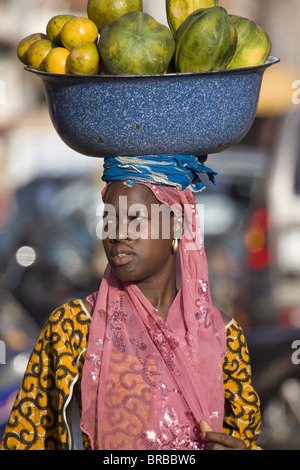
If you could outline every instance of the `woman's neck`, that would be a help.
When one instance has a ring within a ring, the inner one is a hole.
[[[158,312],[163,319],[166,320],[170,307],[172,304],[177,293],[175,275],[174,278],[170,278],[167,274],[166,276],[160,276],[159,278],[140,282],[137,285],[143,294]]]

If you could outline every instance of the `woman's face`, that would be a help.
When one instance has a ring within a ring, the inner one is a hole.
[[[114,273],[120,280],[137,282],[148,281],[157,281],[165,276],[175,275],[175,257],[171,247],[174,234],[174,220],[170,208],[158,201],[152,192],[147,186],[140,184],[130,187],[124,186],[123,182],[117,181],[110,184],[105,196],[103,245],[106,255]]]

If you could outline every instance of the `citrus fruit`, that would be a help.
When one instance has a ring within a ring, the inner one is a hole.
[[[53,42],[48,39],[40,39],[32,44],[29,48],[27,52],[27,62],[29,67],[33,69],[41,71],[45,71],[45,61],[48,54],[53,48],[54,46]]]
[[[159,23],[151,16],[145,13],[136,11],[128,13],[106,25],[101,33],[99,43],[99,48],[106,70],[111,74],[137,75],[154,74],[161,74],[165,72],[170,62],[175,50],[175,41],[172,33],[168,27]]]
[[[217,6],[204,9],[200,9],[191,14],[182,24],[176,34],[176,44],[175,61],[176,71],[180,73],[219,70],[225,69],[231,61],[235,52],[237,43],[237,32],[226,10],[222,7]]]
[[[64,47],[71,51],[73,47],[85,42],[89,42],[92,43],[97,41],[98,37],[98,29],[94,22],[88,18],[82,17],[75,17],[75,18],[68,20],[64,25],[61,31],[60,35],[62,43]]]
[[[60,46],[62,45],[60,35],[61,30],[65,23],[69,20],[75,17],[74,15],[57,15],[52,18],[49,21],[46,28],[47,35],[49,39],[55,43]]]
[[[97,26],[100,33],[106,25],[110,22],[120,17],[129,12],[134,11],[143,11],[143,0],[88,0],[87,10],[88,16]]]
[[[252,20],[235,15],[230,15],[231,20],[236,28],[238,36],[238,41],[235,54],[228,68],[235,68],[253,66],[264,64],[271,51],[272,45],[270,38],[264,30]]]
[[[166,11],[168,24],[172,32],[175,33],[183,22],[190,14],[199,9],[218,6],[218,0],[166,0]]]
[[[95,43],[82,43],[74,47],[70,53],[68,60],[68,64],[70,71],[74,74],[82,74],[93,75],[98,74],[99,70],[99,64],[100,58],[99,54],[98,49]]]
[[[45,60],[45,68],[47,72],[52,73],[63,74],[70,73],[70,70],[68,66],[68,58],[70,54],[70,51],[65,48],[61,47],[57,47],[49,51]]]
[[[42,33],[34,33],[28,36],[27,36],[20,41],[17,48],[17,53],[19,60],[23,63],[27,65],[27,52],[30,46],[35,42],[41,39],[47,39],[46,35]]]

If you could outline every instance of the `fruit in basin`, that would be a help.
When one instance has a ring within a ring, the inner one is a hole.
[[[106,69],[110,74],[129,75],[161,74],[165,72],[171,60],[175,50],[175,41],[172,33],[168,27],[159,23],[151,16],[142,12],[130,12],[115,20],[106,25],[100,36],[99,45],[99,50],[103,60]]]
[[[272,46],[270,38],[264,30],[252,20],[235,15],[230,15],[231,20],[237,30],[238,38],[237,47],[233,59],[227,68],[235,68],[253,66],[264,64],[270,54]]]
[[[48,38],[58,45],[61,46],[62,44],[61,40],[60,33],[65,23],[69,20],[76,17],[73,15],[57,15],[52,18],[48,22],[46,27],[46,31]]]
[[[190,14],[199,9],[218,6],[218,0],[166,0],[166,9],[167,19],[169,26],[173,33],[177,31],[183,22]]]
[[[52,73],[62,74],[71,73],[68,64],[68,58],[70,54],[70,51],[62,47],[57,47],[49,51],[45,60],[45,68],[47,72]]]
[[[94,22],[88,18],[82,17],[76,17],[67,21],[64,25],[61,31],[60,35],[63,46],[67,49],[71,51],[73,47],[74,47],[84,42],[96,42],[98,38],[98,29]]]
[[[83,43],[74,47],[70,53],[68,60],[68,65],[72,74],[78,74],[93,75],[98,74],[99,70],[99,54],[98,49],[96,44],[92,43]]]
[[[27,63],[30,68],[40,71],[46,71],[45,64],[46,58],[48,54],[54,47],[54,43],[48,39],[40,39],[32,44],[29,48],[27,52]]]
[[[48,39],[46,34],[41,33],[34,33],[27,36],[20,41],[17,48],[17,55],[19,59],[23,64],[27,65],[27,53],[30,46],[35,42],[42,39]]]
[[[143,0],[88,0],[87,10],[88,16],[97,26],[100,33],[106,25],[110,22],[132,11],[143,11]]]
[[[222,7],[218,6],[204,9],[200,9],[191,14],[182,24],[177,32],[176,37],[175,65],[177,72],[182,73],[191,72],[221,70],[226,69],[233,57],[236,49],[237,41],[237,32],[226,10]]]

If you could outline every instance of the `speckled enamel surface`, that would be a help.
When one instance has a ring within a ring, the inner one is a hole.
[[[74,150],[85,155],[100,157],[123,155],[178,154],[206,155],[212,153],[217,153],[239,142],[249,130],[255,118],[264,70],[279,59],[271,58],[265,65],[255,67],[217,72],[147,76],[81,76],[59,75],[36,72],[42,80],[52,122],[61,139]]]

